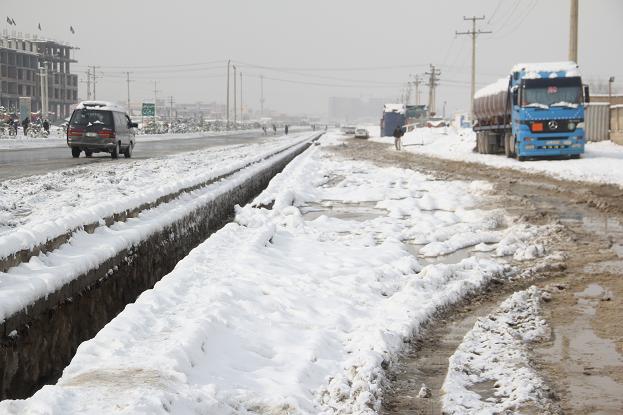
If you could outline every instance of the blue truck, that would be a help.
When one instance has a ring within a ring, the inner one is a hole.
[[[584,103],[589,101],[588,87],[582,84],[577,64],[573,62],[554,62],[550,63],[518,64],[513,67],[509,76],[476,92],[473,105],[474,120],[473,129],[476,133],[477,151],[484,154],[505,153],[507,157],[516,157],[520,162],[530,158],[558,157],[571,158],[579,158],[584,151],[585,140],[584,127]]]

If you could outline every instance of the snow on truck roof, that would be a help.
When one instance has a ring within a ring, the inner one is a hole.
[[[403,104],[393,104],[389,103],[391,104],[384,104],[384,112],[395,112],[400,114],[404,114],[406,112],[405,105]]]
[[[521,63],[516,65],[511,69],[511,73],[525,71],[524,79],[536,79],[541,78],[541,73],[545,72],[550,73],[549,77],[556,77],[555,73],[565,72],[565,77],[580,76],[579,69],[577,63],[570,61],[563,61],[559,62],[529,63]]]
[[[124,108],[117,104],[112,102],[104,101],[81,101],[76,107],[76,109],[85,109],[85,108],[101,110],[111,110],[123,112],[126,112],[125,108]]]
[[[557,73],[561,72],[565,72],[565,77],[580,76],[578,66],[575,62],[569,61],[562,61],[560,62],[526,63],[520,63],[513,66],[511,70],[511,74],[515,72],[525,72],[524,79],[537,79],[542,77],[541,73],[549,73],[548,78],[557,77]],[[491,96],[507,90],[510,78],[506,77],[486,86],[479,90],[474,94],[474,98],[478,98],[486,96]]]

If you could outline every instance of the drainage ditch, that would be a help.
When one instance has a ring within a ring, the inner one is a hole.
[[[195,247],[233,218],[235,205],[248,203],[263,190],[274,176],[278,173],[293,159],[308,147],[309,143],[294,150],[274,157],[274,162],[257,172],[254,176],[217,196],[209,203],[153,234],[141,243],[118,253],[97,267],[78,277],[45,298],[40,299],[26,309],[6,319],[0,334],[0,399],[20,399],[28,397],[42,386],[56,381],[75,353],[79,344],[93,337],[98,331],[144,291],[151,288]],[[320,133],[313,140],[320,138]]]

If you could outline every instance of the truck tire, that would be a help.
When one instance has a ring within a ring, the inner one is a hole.
[[[78,158],[80,155],[81,151],[79,147],[72,147],[71,150],[73,159],[74,158]]]
[[[512,156],[511,143],[510,134],[505,134],[504,137],[504,148],[505,154],[507,158],[511,158]]]

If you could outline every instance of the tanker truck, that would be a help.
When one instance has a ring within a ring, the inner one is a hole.
[[[585,138],[584,133],[584,103],[589,101],[588,86],[583,86],[577,64],[573,62],[555,62],[551,63],[517,64],[513,67],[509,76],[483,88],[475,93],[473,106],[474,118],[473,129],[476,133],[477,149],[479,153],[488,154],[504,152],[507,157],[516,157],[520,162],[530,158],[553,157],[578,158],[584,151]]]

